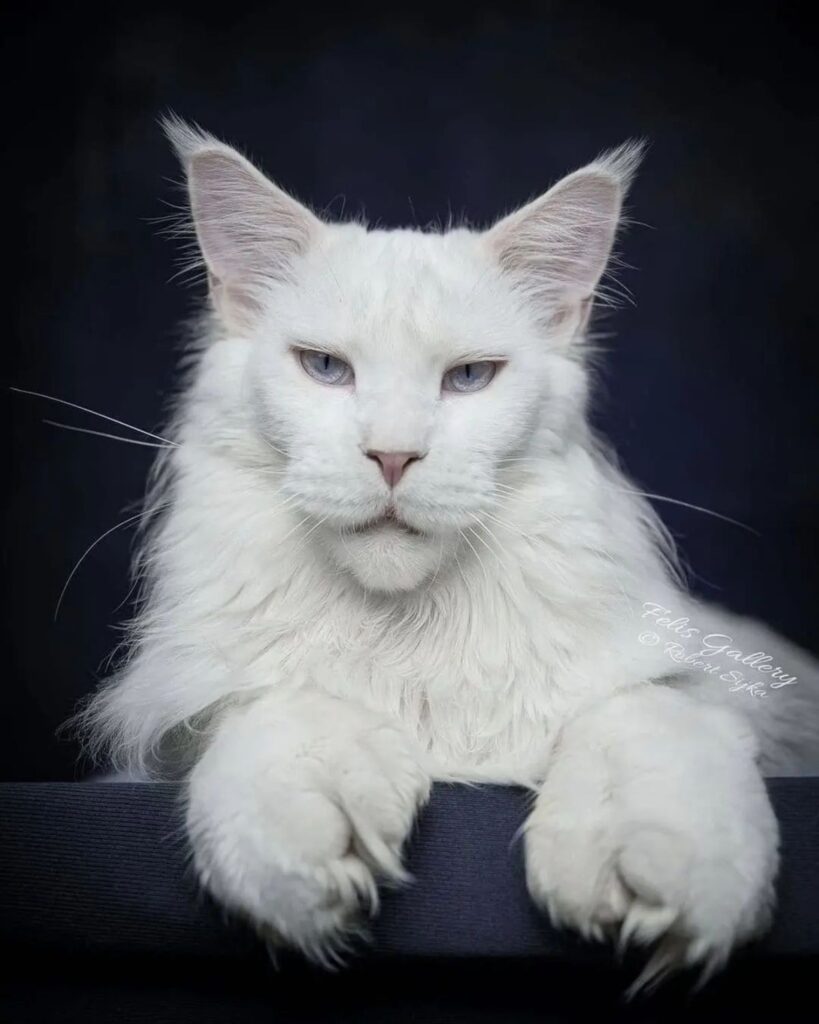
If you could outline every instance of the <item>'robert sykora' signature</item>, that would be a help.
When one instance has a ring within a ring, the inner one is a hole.
[[[767,695],[768,688],[777,689],[796,683],[797,677],[786,673],[780,666],[774,666],[772,657],[761,651],[747,654],[733,646],[733,638],[726,634],[714,633],[703,635],[701,630],[691,625],[688,617],[673,617],[670,609],[653,602],[644,602],[642,618],[653,620],[654,625],[678,636],[678,640],[666,640],[663,649],[673,661],[718,677],[721,681],[731,684],[728,690],[735,691],[744,690],[754,696],[763,697]],[[739,669],[724,671],[725,665],[708,659],[722,657],[768,677],[763,681],[750,679]],[[639,641],[648,646],[656,646],[664,641],[657,632],[647,631],[640,634]],[[695,651],[685,647],[679,640],[692,640]]]

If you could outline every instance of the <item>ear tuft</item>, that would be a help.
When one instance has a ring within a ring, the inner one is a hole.
[[[625,197],[629,190],[645,154],[647,146],[645,139],[628,140],[617,147],[602,153],[589,165],[584,170],[595,168],[618,183],[621,193],[621,198]]]
[[[163,131],[183,166],[187,167],[190,160],[196,153],[208,149],[230,149],[215,137],[198,126],[185,121],[171,110],[160,118],[160,125]]]

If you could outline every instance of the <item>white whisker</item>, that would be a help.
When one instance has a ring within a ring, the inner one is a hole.
[[[64,598],[71,581],[86,558],[102,541],[117,530],[134,522],[160,511],[167,506],[164,504],[152,509],[141,511],[127,518],[104,532],[85,550],[70,572],[61,591],[56,604],[54,614],[54,621],[56,621]]]
[[[462,580],[465,586],[469,589],[469,585],[457,554],[457,550],[453,547],[452,553],[457,567]]]
[[[484,539],[481,535],[476,532],[474,527],[467,527],[467,528],[477,540],[484,545],[487,549],[489,551],[497,557],[497,554]],[[491,538],[495,539],[493,534],[488,529],[477,517],[473,512],[471,515],[477,525],[483,527],[488,533]]]
[[[477,514],[488,518],[500,526],[524,538],[528,539],[528,535],[523,531],[509,524],[500,518],[485,510],[477,513]]]
[[[262,434],[260,434],[261,439],[265,445],[277,454],[283,457],[287,457],[288,453],[282,449],[279,448],[269,441],[269,439]]]
[[[123,437],[119,435],[103,432],[59,422],[44,418],[42,422],[65,430],[111,439],[125,443],[157,449],[169,449],[179,447],[179,445],[168,443],[164,444]]]
[[[677,499],[662,495],[639,490],[611,487],[611,489],[622,493],[670,503],[709,515],[737,526],[755,535],[760,536],[758,531],[746,524],[716,511]]]
[[[329,514],[321,518],[308,529],[300,538],[294,550],[295,551],[301,550],[304,546],[309,536],[324,523],[329,519]]]
[[[174,447],[179,447],[176,443],[166,438],[107,415],[69,401],[42,393],[12,386],[10,390],[14,392],[31,396],[54,402],[100,418],[153,439]]]
[[[485,581],[489,584],[489,576],[486,567],[477,550],[468,538],[463,530],[459,529],[458,531],[460,535],[469,547],[480,565],[484,575]]]
[[[311,516],[308,514],[302,519],[290,530],[281,538],[279,542],[280,544],[287,540],[294,533],[302,526],[310,520]]]
[[[429,585],[430,589],[437,579],[443,562],[444,540],[441,536],[439,546],[439,552],[435,572],[432,577]]]
[[[502,465],[514,463],[527,462],[542,463],[542,459],[530,456],[524,457],[509,457],[498,460],[498,465]]]
[[[485,539],[480,535],[474,527],[467,527],[467,531],[473,536],[475,540],[479,542],[492,554],[499,566],[503,565],[502,560],[499,553],[489,545]],[[491,532],[489,537],[492,537]]]

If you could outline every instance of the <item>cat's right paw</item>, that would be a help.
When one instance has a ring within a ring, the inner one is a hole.
[[[279,761],[237,787],[227,762],[214,771],[213,757],[192,773],[187,821],[197,875],[202,885],[222,905],[246,919],[273,945],[291,945],[319,962],[330,963],[347,944],[350,935],[362,932],[366,919],[378,906],[377,882],[406,880],[400,849],[411,828],[416,811],[429,794],[429,779],[404,736],[390,725],[382,725],[337,742],[326,739],[284,761]]]

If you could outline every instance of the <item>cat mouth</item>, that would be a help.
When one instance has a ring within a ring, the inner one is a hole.
[[[385,512],[378,516],[352,527],[352,533],[366,535],[381,530],[391,530],[404,533],[410,536],[422,536],[422,533],[401,519],[394,507],[390,506]]]

